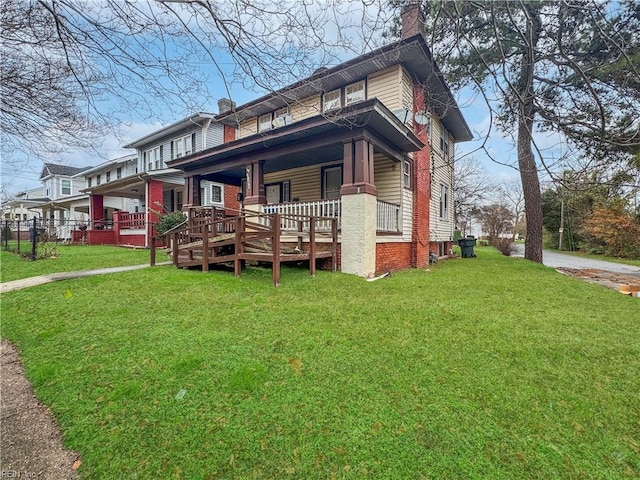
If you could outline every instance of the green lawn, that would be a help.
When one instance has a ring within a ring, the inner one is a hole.
[[[149,263],[149,250],[122,247],[106,246],[78,246],[58,245],[56,248],[57,256],[53,258],[31,261],[6,251],[0,251],[1,266],[0,271],[0,278],[3,282],[52,273],[132,265]],[[157,261],[160,262],[168,259],[164,253],[159,252]]]
[[[228,272],[200,272],[165,267],[58,282],[2,295],[2,335],[16,344],[39,399],[50,406],[63,431],[65,446],[82,454],[81,479],[137,478],[394,479],[615,479],[640,477],[640,301],[523,260],[507,258],[488,248],[476,248],[477,258],[442,261],[428,270],[410,270],[373,283],[348,275],[320,272],[312,279],[305,270],[283,269],[281,288],[272,287],[270,270],[250,268],[238,279]]]

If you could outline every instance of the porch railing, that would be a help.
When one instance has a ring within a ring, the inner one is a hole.
[[[382,232],[399,232],[400,230],[399,218],[400,210],[400,206],[395,204],[377,200],[377,231]]]
[[[297,202],[278,204],[262,205],[262,213],[269,214],[277,213],[281,215],[281,229],[284,231],[297,231],[299,223],[295,218],[296,216],[313,217],[326,217],[317,219],[316,226],[316,231],[330,232],[332,228],[332,223],[330,217],[338,218],[338,229],[340,228],[341,210],[341,202],[339,199],[323,200],[308,202]]]
[[[130,229],[146,229],[146,215],[144,212],[132,213],[122,212],[118,212],[118,217],[119,227],[121,230]]]
[[[264,205],[262,208],[262,213],[269,214],[277,213],[281,215],[281,227],[283,231],[295,231],[298,227],[298,223],[294,217],[299,216],[330,217],[337,217],[339,230],[341,226],[341,213],[342,215],[341,202],[338,198],[334,200],[324,200],[309,202],[293,202],[289,203]],[[377,231],[382,232],[391,232],[395,233],[400,231],[400,206],[395,204],[377,200]],[[316,231],[331,231],[331,220],[319,220],[316,226]]]

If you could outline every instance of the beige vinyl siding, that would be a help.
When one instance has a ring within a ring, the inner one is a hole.
[[[414,92],[413,91],[413,82],[408,72],[403,68],[401,70],[401,89],[402,107],[407,108],[413,113]],[[412,126],[413,124],[413,115],[410,115],[407,123]]]
[[[377,98],[391,111],[397,110],[403,108],[401,88],[402,82],[402,70],[400,64],[370,75],[367,79],[367,98]]]
[[[444,159],[440,146],[440,123],[438,120],[436,129],[435,127],[433,133],[437,140],[432,157],[432,190],[430,210],[431,221],[430,224],[430,241],[448,241],[453,234],[454,228],[453,181],[453,161]],[[443,185],[447,186],[449,190],[448,207],[448,213],[447,218],[440,218],[440,208],[441,186]],[[450,137],[450,152],[453,147]]]
[[[411,190],[403,188],[402,191],[402,196],[401,213],[400,211],[402,226],[402,236],[403,240],[407,241],[411,241],[412,229],[412,214],[413,198],[413,194]]]
[[[377,198],[382,201],[398,205],[401,203],[401,179],[402,167],[400,163],[391,160],[382,154],[376,154],[374,157],[374,180],[378,193]]]
[[[321,105],[320,96],[319,94],[304,99],[298,102],[294,102],[290,105],[289,110],[294,122],[317,115],[321,112]]]
[[[329,166],[342,165],[342,161],[338,162],[330,162],[322,164],[296,168],[273,173],[265,174],[265,184],[286,181],[290,181],[291,194],[291,199],[296,198],[301,202],[314,201],[321,199],[321,172],[323,166]]]
[[[257,120],[255,116],[240,122],[239,134],[239,138],[243,138],[257,133]]]

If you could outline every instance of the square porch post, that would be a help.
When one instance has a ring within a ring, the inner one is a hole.
[[[246,166],[246,171],[247,189],[246,196],[244,200],[244,204],[248,209],[256,211],[259,210],[260,206],[266,204],[266,197],[264,181],[264,161],[260,161],[256,162],[252,162]]]
[[[201,200],[200,196],[201,188],[200,186],[201,182],[201,177],[198,175],[194,175],[190,176],[185,176],[185,191],[186,203],[183,204],[183,210],[195,206],[201,206]]]
[[[376,263],[376,237],[377,189],[374,184],[373,173],[373,146],[369,139],[363,136],[350,139],[343,142],[343,183],[340,191],[342,207],[341,234],[341,268],[342,272],[363,276],[375,273]]]

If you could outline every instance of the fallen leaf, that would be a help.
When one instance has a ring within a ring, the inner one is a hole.
[[[73,295],[72,293],[68,288],[65,293],[65,298],[68,299],[72,297]]]
[[[72,468],[74,470],[78,470],[78,469],[82,463],[83,462],[79,459],[78,459],[73,463]]]
[[[302,375],[304,366],[302,361],[300,360],[302,359],[295,357],[297,358],[290,358],[288,362],[290,366],[297,374]]]

